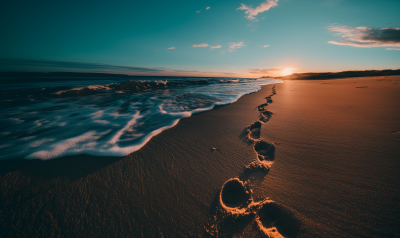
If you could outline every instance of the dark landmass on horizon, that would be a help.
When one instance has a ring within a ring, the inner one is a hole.
[[[282,76],[278,77],[274,77],[272,78],[279,79],[291,79],[293,80],[300,79],[314,80],[323,79],[347,78],[354,77],[380,76],[399,75],[400,75],[400,69],[394,70],[389,69],[385,70],[376,70],[354,71],[349,71],[335,72],[313,73],[294,73],[290,75]],[[261,78],[271,78],[271,76],[264,76]]]

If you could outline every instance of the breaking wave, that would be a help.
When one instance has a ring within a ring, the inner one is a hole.
[[[21,158],[29,158],[50,159],[63,156],[83,153],[100,156],[124,156],[138,150],[154,136],[165,130],[174,126],[183,118],[189,117],[194,113],[212,109],[215,105],[222,105],[234,102],[243,95],[258,91],[262,85],[280,82],[276,80],[266,79],[193,78],[162,78],[158,77],[135,80],[95,78],[85,79],[59,79],[52,81],[48,79],[44,81],[33,78],[29,80],[16,81],[0,79],[1,86],[0,95],[0,159]]]

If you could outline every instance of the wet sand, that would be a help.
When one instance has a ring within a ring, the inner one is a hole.
[[[398,76],[385,77],[357,78],[330,80],[295,80],[275,85],[276,95],[272,93],[272,85],[264,86],[259,92],[244,96],[235,103],[183,119],[174,127],[155,137],[139,151],[123,158],[112,158],[81,155],[45,161],[20,160],[0,161],[0,237],[166,237],[261,236],[276,229],[285,236],[326,237],[391,237],[399,236],[399,189],[400,185],[398,156],[400,152],[400,88]],[[236,177],[240,182],[227,182]]]

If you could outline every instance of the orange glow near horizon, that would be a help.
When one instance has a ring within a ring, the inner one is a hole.
[[[290,75],[294,72],[292,72],[293,69],[289,67],[290,68],[284,68],[282,71],[282,76]]]

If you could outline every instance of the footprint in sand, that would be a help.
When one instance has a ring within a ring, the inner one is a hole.
[[[271,95],[265,98],[266,99],[268,104],[273,103],[272,98],[270,98],[274,95]]]
[[[284,237],[298,237],[303,230],[303,223],[294,216],[293,212],[281,205],[276,203],[268,198],[258,202],[253,201],[252,191],[249,187],[249,183],[241,181],[239,178],[232,178],[225,182],[220,190],[216,206],[212,209],[213,211],[210,221],[206,226],[206,237],[232,237],[239,234],[244,234],[245,230],[250,226],[256,228],[255,232],[259,234],[252,234],[248,237],[256,236],[273,238]]]
[[[247,130],[248,136],[247,136],[249,140],[254,141],[258,140],[260,137],[260,130],[262,125],[260,121],[257,121],[255,122],[246,128]]]
[[[256,160],[245,166],[246,171],[252,171],[259,170],[268,172],[270,169],[272,165],[275,158],[275,145],[261,140],[255,143],[254,148],[257,155],[257,156]]]
[[[268,122],[271,118],[273,114],[271,111],[267,111],[267,110],[263,112],[262,112],[260,116],[260,121],[264,122],[264,123]]]
[[[251,197],[251,191],[248,185],[248,183],[244,182],[237,178],[233,178],[225,182],[221,189],[220,194],[220,205],[228,212],[232,214],[237,214],[237,215],[245,213],[249,204]]]
[[[267,106],[268,106],[268,103],[263,103],[265,104],[262,104],[258,106],[257,107],[258,111],[263,112],[261,111],[265,111]]]
[[[254,147],[255,150],[258,156],[258,159],[261,161],[267,160],[268,161],[273,161],[275,158],[275,145],[261,140],[262,141],[257,141]]]
[[[264,204],[258,212],[255,219],[261,233],[266,236],[271,238],[286,237],[298,237],[303,228],[303,225],[301,221],[295,217],[294,213],[288,209],[274,202],[270,202]]]
[[[276,95],[276,93],[275,84],[272,88],[272,94],[275,95]]]

